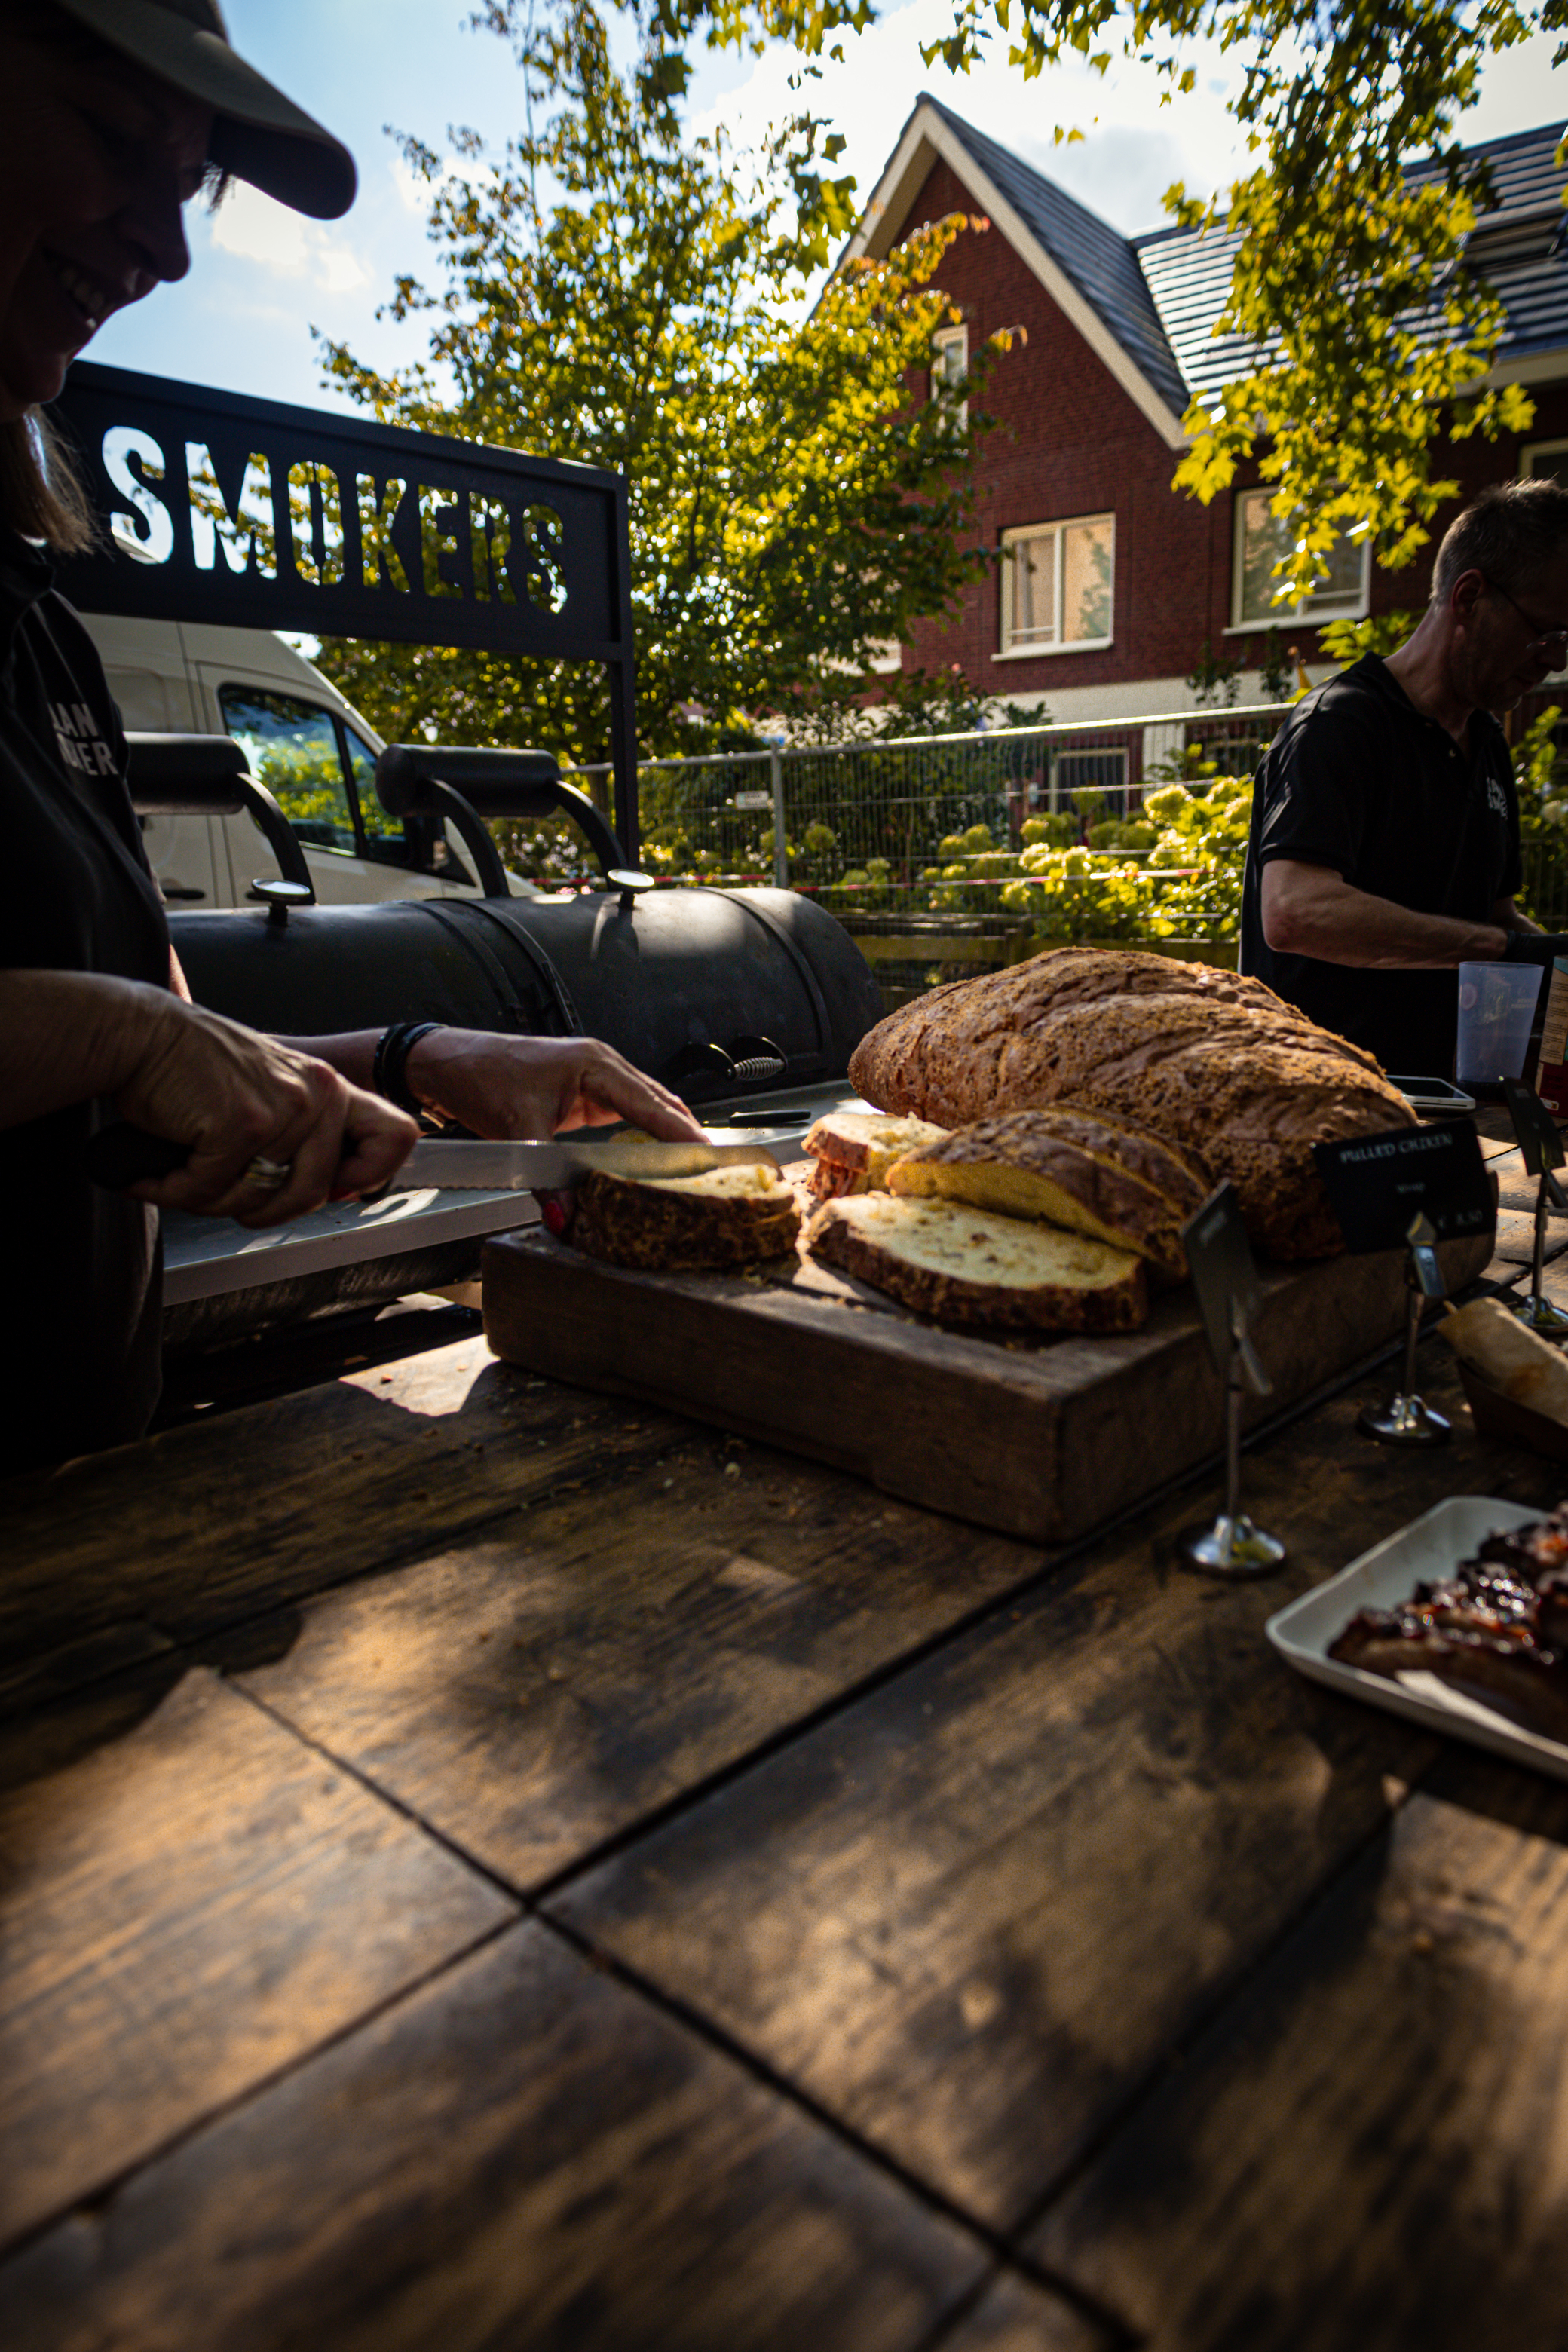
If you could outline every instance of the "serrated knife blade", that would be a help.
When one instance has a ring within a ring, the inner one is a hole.
[[[391,1181],[397,1192],[419,1190],[552,1191],[569,1188],[595,1171],[635,1178],[669,1178],[697,1174],[723,1165],[778,1165],[773,1154],[761,1141],[663,1140],[638,1134],[622,1134],[595,1139],[562,1137],[547,1141],[447,1140],[437,1138],[419,1141]]]

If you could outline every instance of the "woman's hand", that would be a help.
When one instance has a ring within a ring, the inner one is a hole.
[[[430,1108],[487,1138],[545,1140],[563,1129],[628,1121],[656,1137],[680,1141],[701,1134],[700,1124],[681,1099],[635,1068],[609,1045],[595,1039],[521,1037],[443,1027],[416,1041],[405,1066],[410,1090]]]
[[[188,1164],[167,1177],[134,1186],[135,1196],[163,1207],[227,1217],[257,1229],[279,1225],[327,1202],[381,1187],[403,1162],[417,1136],[416,1122],[382,1098],[353,1087],[326,1063],[158,991],[147,990],[135,1065],[113,1095],[118,1111],[136,1126],[190,1147]],[[287,1180],[272,1188],[247,1179],[246,1170],[258,1156],[289,1169]]]

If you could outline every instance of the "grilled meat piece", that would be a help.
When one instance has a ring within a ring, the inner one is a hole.
[[[1568,1565],[1563,1559],[1568,1538],[1568,1514],[1560,1509],[1552,1518],[1488,1538],[1476,1559],[1461,1563],[1452,1577],[1417,1585],[1409,1601],[1395,1611],[1360,1611],[1330,1648],[1331,1657],[1396,1681],[1402,1673],[1421,1669],[1534,1732],[1568,1743]]]

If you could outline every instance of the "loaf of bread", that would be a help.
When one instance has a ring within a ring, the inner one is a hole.
[[[1011,1216],[1050,1222],[1138,1255],[1167,1279],[1182,1280],[1188,1271],[1180,1230],[1212,1188],[1205,1172],[1150,1134],[1073,1106],[1058,1106],[1040,1110],[1006,1113],[972,1123],[898,1160],[889,1172],[889,1189],[900,1197],[948,1199]]]
[[[807,1226],[806,1246],[814,1256],[887,1293],[910,1309],[949,1323],[1079,1333],[1122,1332],[1139,1328],[1148,1314],[1144,1271],[1139,1257],[1081,1234],[952,1203],[870,1193],[826,1202]]]
[[[1444,1338],[1485,1382],[1515,1402],[1568,1426],[1568,1360],[1561,1349],[1527,1327],[1500,1300],[1487,1297],[1444,1315],[1438,1327]]]
[[[877,1113],[833,1113],[817,1121],[805,1138],[803,1150],[816,1164],[810,1189],[819,1200],[885,1189],[888,1172],[894,1161],[921,1146],[942,1140],[948,1130],[920,1118]]]
[[[957,1128],[998,1112],[1038,1108],[1065,1100],[1145,1129],[1235,1184],[1252,1240],[1277,1258],[1328,1255],[1341,1246],[1340,1233],[1310,1154],[1313,1143],[1411,1125],[1415,1115],[1367,1053],[1320,1028],[1258,982],[1210,967],[1136,952],[1067,949],[1045,953],[1008,971],[936,990],[900,1009],[863,1039],[849,1065],[852,1082],[879,1107]]]
[[[578,1187],[569,1239],[586,1254],[624,1266],[658,1271],[721,1270],[787,1255],[794,1249],[801,1222],[794,1192],[772,1161],[725,1165],[695,1175],[670,1179],[629,1179],[600,1171],[590,1173]]]

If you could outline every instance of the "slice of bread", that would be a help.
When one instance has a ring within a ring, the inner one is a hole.
[[[815,1257],[882,1290],[909,1307],[944,1322],[1065,1332],[1111,1332],[1136,1329],[1146,1318],[1148,1305],[1144,1270],[1139,1257],[1087,1236],[940,1201],[870,1193],[830,1202],[815,1213],[807,1229],[807,1246]]]
[[[1205,1189],[1190,1165],[1152,1136],[1083,1110],[1055,1108],[997,1116],[972,1123],[899,1160],[889,1171],[889,1189],[900,1197],[952,1199],[1006,1215],[1049,1222],[1136,1254],[1170,1281],[1185,1279],[1187,1267],[1179,1228],[1204,1199]]]
[[[878,1113],[834,1113],[816,1122],[806,1137],[802,1150],[817,1163],[811,1188],[816,1198],[825,1199],[886,1189],[889,1170],[901,1156],[924,1145],[941,1141],[949,1131],[924,1119]]]
[[[624,1266],[653,1271],[720,1270],[789,1255],[801,1227],[795,1193],[772,1161],[721,1166],[686,1177],[633,1180],[595,1171],[578,1185],[570,1240],[587,1254]]]
[[[1436,1327],[1451,1346],[1487,1382],[1512,1402],[1568,1425],[1568,1362],[1561,1349],[1525,1325],[1498,1298],[1485,1298],[1447,1312]]]

